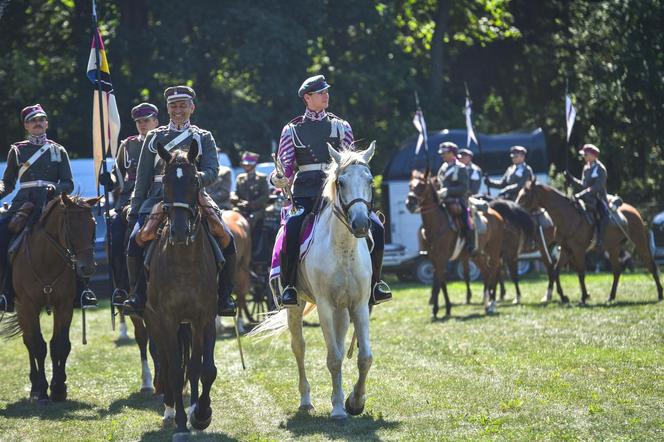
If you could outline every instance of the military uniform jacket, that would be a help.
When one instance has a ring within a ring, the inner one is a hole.
[[[469,187],[471,195],[475,195],[479,194],[481,185],[482,175],[482,169],[477,165],[471,162],[466,168],[469,175]]]
[[[353,134],[349,123],[330,113],[324,111],[317,113],[307,110],[303,116],[299,116],[292,120],[283,128],[279,145],[278,156],[284,168],[285,176],[289,178],[295,175],[292,191],[294,198],[302,197],[315,198],[321,194],[325,176],[324,171],[319,168],[315,170],[306,169],[328,164],[331,160],[326,143],[330,143],[336,150],[348,147],[353,143]]]
[[[217,179],[214,183],[206,187],[206,191],[215,202],[220,209],[228,210],[232,208],[232,205],[230,199],[232,183],[231,169],[224,166],[220,166]]]
[[[502,189],[501,192],[507,199],[515,200],[520,190],[524,187],[526,183],[532,179],[534,175],[532,169],[525,162],[518,165],[512,164],[506,171],[501,180],[497,181],[493,180],[490,181],[492,187],[497,187]]]
[[[137,168],[144,139],[136,135],[127,138],[121,142],[116,158],[116,162],[113,169],[112,174],[116,177],[116,181],[119,185],[119,196],[115,206],[118,209],[124,206],[131,197],[135,185]]]
[[[247,202],[247,208],[252,212],[256,211],[263,212],[269,200],[269,188],[266,175],[256,172],[244,173],[239,174],[236,180],[236,195],[239,200]]]
[[[163,187],[160,179],[165,169],[164,161],[157,155],[157,144],[161,143],[164,148],[183,132],[168,125],[158,127],[147,134],[140,156],[137,172],[135,187],[132,195],[130,211],[128,217],[135,219],[140,214],[148,214],[156,203],[163,200]],[[171,148],[170,153],[177,150],[188,151],[192,139],[197,139],[200,149],[197,161],[198,172],[202,188],[210,185],[217,179],[219,167],[216,144],[215,140],[210,132],[192,125],[183,130],[188,131],[188,135],[176,145]]]
[[[596,161],[591,164],[586,164],[583,169],[582,174],[582,180],[579,180],[573,177],[574,183],[575,191],[594,196],[608,205],[606,186],[607,180],[607,172],[605,166],[600,161]]]
[[[22,175],[19,180],[19,172],[22,165],[32,157],[42,146],[34,144],[26,140],[13,144],[10,148],[7,160],[7,166],[2,179],[2,188],[0,192],[0,200],[15,190],[16,182],[25,183],[41,180],[53,183],[57,193],[71,193],[74,188],[73,180],[68,155],[64,147],[51,140],[46,141],[51,147],[38,158]],[[45,187],[27,187],[20,189],[16,195],[8,212],[10,215],[16,212],[25,202],[30,201],[38,205],[46,204],[47,193]]]
[[[457,160],[452,164],[444,162],[440,168],[437,175],[441,188],[447,189],[447,193],[446,198],[457,198],[465,200],[468,196],[469,192],[469,177],[467,168],[464,164]]]

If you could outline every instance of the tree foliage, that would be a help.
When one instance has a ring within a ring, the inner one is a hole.
[[[564,95],[567,84],[579,112],[572,140],[575,149],[584,142],[597,143],[610,172],[609,188],[640,202],[661,200],[664,178],[661,131],[664,111],[664,0],[553,0],[545,3],[526,0],[411,0],[389,1],[352,0],[280,1],[176,1],[120,0],[98,3],[100,21],[122,118],[124,136],[134,132],[128,109],[142,101],[152,101],[164,109],[162,90],[173,83],[190,84],[198,93],[195,122],[211,130],[222,147],[233,154],[242,149],[254,149],[265,155],[270,152],[283,124],[303,110],[295,92],[304,77],[324,72],[333,86],[331,110],[350,121],[357,137],[365,143],[376,138],[380,149],[374,163],[379,169],[404,138],[412,135],[413,92],[418,90],[429,128],[463,127],[464,82],[468,84],[474,103],[477,129],[487,133],[542,127],[547,135],[551,158],[561,170],[568,154],[573,171],[581,168],[572,148],[564,141]],[[90,0],[15,0],[0,2],[0,140],[5,149],[24,134],[17,115],[23,106],[40,101],[51,115],[51,136],[60,141],[76,156],[89,156],[91,135],[91,85],[84,76],[91,35]]]

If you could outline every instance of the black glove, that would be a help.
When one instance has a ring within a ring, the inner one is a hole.
[[[489,188],[491,187],[491,184],[489,176],[485,173],[483,176],[484,183],[488,189]]]
[[[108,172],[104,172],[100,174],[99,179],[99,183],[104,186],[107,190],[111,190],[115,187],[115,183],[113,181],[110,173]]]

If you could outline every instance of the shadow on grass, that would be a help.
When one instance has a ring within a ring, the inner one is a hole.
[[[192,432],[187,440],[194,441],[209,441],[232,442],[238,441],[240,440],[229,436],[224,433],[216,432],[207,432]],[[173,435],[174,427],[169,427],[167,428],[163,428],[159,430],[151,431],[143,434],[140,441],[170,441]]]
[[[88,403],[72,400],[67,400],[63,402],[50,402],[46,404],[39,404],[35,401],[27,398],[24,398],[8,405],[4,410],[0,412],[0,416],[10,419],[15,418],[23,419],[28,418],[37,418],[41,420],[63,420],[70,419],[87,421],[98,420],[104,411]],[[81,411],[88,412],[92,411],[93,414],[87,415],[80,413]]]
[[[108,409],[103,412],[110,415],[121,413],[125,407],[137,410],[155,410],[155,412],[159,412],[163,407],[163,396],[154,396],[150,393],[145,393],[135,392],[127,397],[118,399],[110,404]]]
[[[387,421],[380,415],[376,417],[366,414],[355,417],[350,417],[346,420],[342,422],[335,422],[330,417],[324,416],[312,416],[306,412],[299,411],[287,418],[284,428],[290,432],[294,437],[303,437],[317,435],[324,435],[331,439],[362,440],[378,440],[377,431],[383,429],[394,429],[401,425],[400,422],[395,422]]]
[[[633,307],[637,307],[651,305],[655,305],[660,303],[663,301],[653,300],[644,300],[642,301],[614,301],[609,303],[593,304],[589,304],[583,307],[586,308],[610,308]]]

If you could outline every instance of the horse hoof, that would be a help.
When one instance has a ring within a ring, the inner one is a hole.
[[[521,302],[520,298],[518,297],[514,299],[512,303],[515,305],[519,305]]]
[[[569,304],[570,301],[568,297],[566,296],[561,296],[561,302],[564,304]]]
[[[181,442],[188,441],[190,437],[190,433],[188,432],[177,432],[179,433],[174,433],[172,437],[172,442]]]
[[[61,389],[59,388],[55,390],[51,387],[51,401],[56,402],[61,402],[66,400],[67,398],[67,390],[66,385],[63,385]]]
[[[37,405],[41,407],[44,407],[49,405],[51,401],[47,398],[42,398],[37,400]]]
[[[140,390],[140,394],[143,396],[147,396],[151,397],[153,396],[155,391],[154,388],[150,387],[142,387]]]
[[[331,416],[332,421],[337,425],[344,426],[347,424],[348,420],[348,416],[345,414],[343,415],[335,416]]]
[[[364,410],[364,405],[363,405],[359,408],[353,408],[351,404],[350,403],[350,395],[345,402],[345,408],[346,412],[352,416],[357,416],[361,414]]]
[[[311,404],[306,404],[308,405],[303,405],[299,406],[298,411],[307,413],[308,414],[312,414],[315,410],[314,406]]]
[[[212,419],[212,411],[209,406],[206,411],[205,409],[205,413],[199,412],[198,406],[190,416],[190,423],[192,428],[199,431],[202,431],[209,427]],[[197,414],[201,414],[201,416],[197,416]]]

